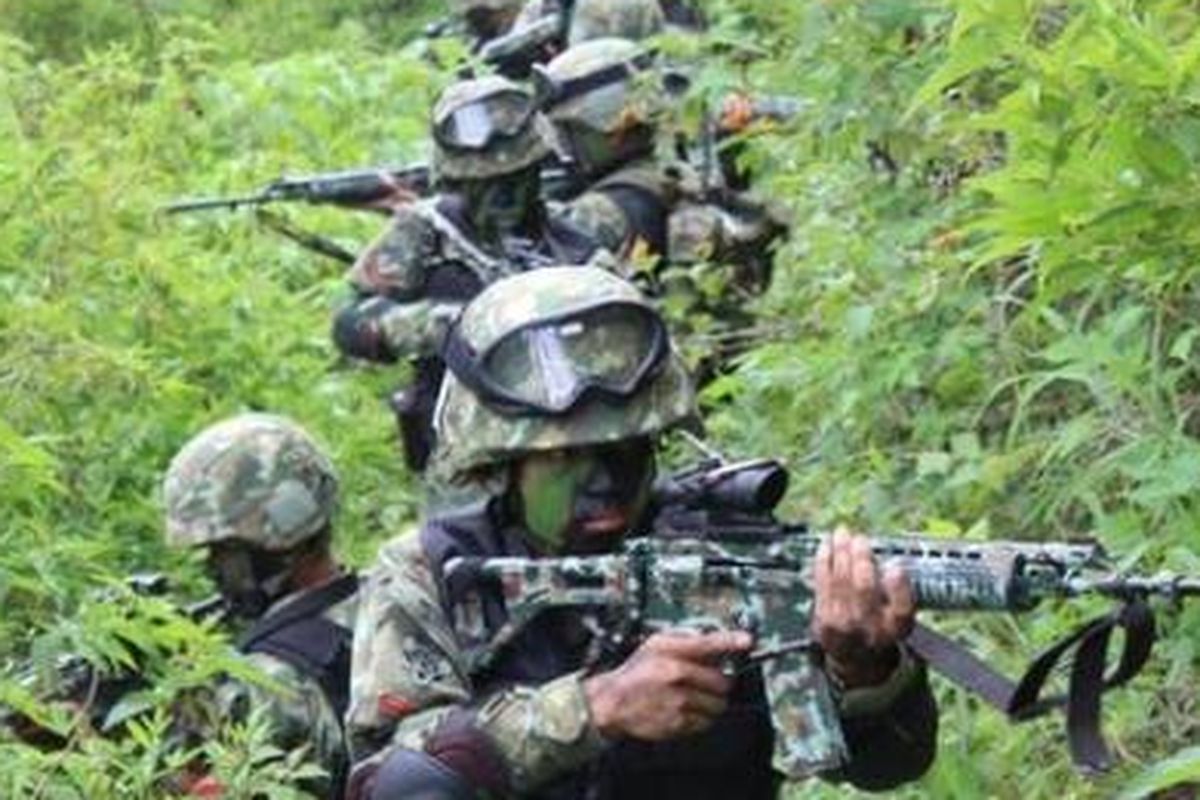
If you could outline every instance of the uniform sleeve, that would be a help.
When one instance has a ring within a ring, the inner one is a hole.
[[[355,636],[348,724],[357,769],[368,769],[382,762],[397,747],[438,755],[449,748],[442,743],[452,736],[455,755],[474,747],[501,761],[510,789],[523,793],[594,758],[607,745],[591,725],[580,673],[572,673],[538,686],[514,686],[488,696],[475,696],[450,625],[442,612],[430,572],[424,562],[416,535],[387,546],[366,592]],[[464,729],[473,743],[464,747]]]
[[[439,350],[449,326],[461,309],[461,304],[423,299],[401,302],[379,295],[358,295],[345,304],[335,315],[332,332],[334,341],[340,351],[349,357],[390,364],[400,359],[419,358],[436,354]]]
[[[381,334],[384,345],[390,352],[409,357],[421,357],[436,354],[439,350],[451,323],[461,310],[460,304],[427,300],[405,303],[393,303],[379,318]]]
[[[347,278],[352,287],[359,293],[369,295],[383,295],[396,299],[409,299],[419,296],[425,286],[427,257],[437,251],[437,233],[415,206],[406,206],[399,209],[388,226],[359,256],[349,271]]]
[[[937,711],[924,664],[906,648],[902,648],[900,664],[882,685],[846,692],[841,699],[842,726],[851,759],[842,769],[824,776],[830,780],[847,782],[861,789],[872,791],[890,789],[918,779],[928,770],[936,755]]]
[[[217,690],[218,706],[224,719],[245,720],[254,709],[264,708],[272,727],[272,742],[285,751],[307,746],[310,752],[309,761],[324,769],[327,776],[337,774],[347,755],[339,719],[318,684],[289,665],[266,654],[251,654],[244,658],[267,678],[265,685],[230,679]],[[305,787],[319,794],[329,788],[328,781],[319,781]]]
[[[613,199],[603,192],[589,191],[568,202],[555,205],[552,211],[587,235],[599,246],[618,256],[624,256],[629,249],[632,231],[624,211]]]

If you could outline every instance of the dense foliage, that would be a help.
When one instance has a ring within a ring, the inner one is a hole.
[[[1185,0],[865,0],[850,2],[723,0],[707,3],[716,27],[702,42],[665,42],[663,46],[706,55],[696,92],[712,97],[731,87],[807,97],[810,111],[793,127],[749,139],[745,161],[794,214],[793,240],[779,253],[775,285],[762,304],[761,343],[707,392],[714,438],[728,453],[785,455],[795,470],[789,510],[825,524],[846,519],[873,530],[920,529],[974,537],[1053,538],[1092,534],[1145,571],[1165,565],[1200,574],[1196,262],[1200,236],[1200,13]],[[0,0],[0,603],[0,655],[48,666],[57,652],[80,651],[101,664],[127,660],[129,640],[152,652],[157,684],[145,700],[164,709],[174,693],[232,666],[218,637],[166,615],[160,601],[87,602],[88,592],[133,570],[170,570],[186,596],[205,592],[196,564],[164,549],[155,487],[171,454],[197,429],[238,409],[268,409],[296,416],[330,445],[346,486],[339,551],[356,564],[416,516],[417,490],[397,462],[391,422],[380,400],[397,376],[350,369],[336,360],[326,330],[341,288],[340,267],[260,232],[246,215],[164,218],[154,210],[173,195],[245,191],[277,175],[420,158],[426,107],[444,80],[454,44],[406,44],[430,13],[414,3],[362,0],[247,3],[194,0]],[[1153,669],[1107,702],[1107,727],[1125,763],[1117,774],[1092,783],[1072,775],[1057,720],[1017,728],[944,686],[940,760],[912,794],[946,796],[1139,796],[1166,782],[1200,778],[1197,674],[1200,608],[1165,615]],[[1,743],[0,796],[148,797],[177,764],[164,754],[164,717],[147,716],[134,735],[115,745],[90,737],[55,755]],[[1081,608],[1051,608],[1021,620],[949,621],[977,650],[1011,670],[1086,614]],[[286,794],[286,771],[253,723],[209,746],[232,792]],[[304,221],[355,247],[379,226],[378,218],[302,209]],[[28,704],[28,693],[7,680],[0,697]],[[829,794],[814,783],[795,794]]]

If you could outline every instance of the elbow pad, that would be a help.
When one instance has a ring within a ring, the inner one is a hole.
[[[387,298],[376,296],[358,300],[341,309],[335,317],[332,330],[332,337],[340,352],[350,357],[385,363],[391,363],[397,360],[397,355],[388,346],[381,322],[382,318],[394,304]]]

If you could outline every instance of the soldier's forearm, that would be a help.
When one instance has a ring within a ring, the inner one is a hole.
[[[378,766],[396,749],[409,749],[433,755],[462,777],[472,781],[475,774],[496,773],[494,768],[478,769],[470,763],[461,763],[464,754],[479,756],[475,760],[499,762],[511,790],[519,796],[593,759],[607,746],[590,722],[581,673],[572,673],[539,686],[512,686],[487,698],[480,704],[448,704],[424,709],[406,717],[396,725],[389,745],[363,760],[358,768]],[[443,747],[446,741],[453,741],[453,747]],[[442,753],[452,754],[452,758],[442,757]]]
[[[879,687],[850,691],[842,699],[842,724],[850,756],[849,762],[835,772],[824,775],[827,779],[847,782],[861,789],[872,791],[888,789],[916,779],[925,773],[936,755],[937,711],[924,666],[907,653],[896,674]]]
[[[514,790],[519,792],[528,791],[597,757],[608,746],[591,722],[583,684],[583,673],[575,672],[536,687],[513,687],[493,697],[481,706],[475,718],[475,725],[495,742],[508,767]]]
[[[333,337],[339,349],[347,356],[388,364],[402,358],[419,358],[437,353],[450,323],[460,310],[459,304],[428,300],[397,302],[383,296],[361,296],[340,309],[334,320]]]

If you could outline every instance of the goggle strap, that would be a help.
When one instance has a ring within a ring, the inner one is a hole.
[[[539,84],[539,91],[543,94],[542,103],[543,110],[548,111],[570,100],[615,83],[622,82],[649,68],[654,63],[655,52],[645,52],[628,61],[608,67],[588,75],[562,81],[554,81],[543,74],[543,82]]]

